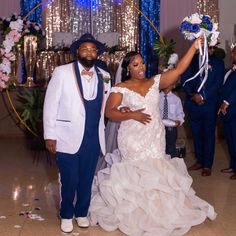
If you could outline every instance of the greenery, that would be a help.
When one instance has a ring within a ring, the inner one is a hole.
[[[158,54],[159,57],[161,61],[161,67],[166,68],[167,68],[168,64],[168,61],[170,57],[170,55],[174,53],[175,52],[174,47],[175,43],[172,38],[170,41],[167,41],[164,37],[163,40],[164,42],[159,41],[161,40],[156,41],[154,45],[154,49]]]
[[[21,103],[18,105],[18,109],[21,115],[22,120],[29,126],[29,128],[33,130],[36,134],[41,135],[41,127],[43,115],[43,106],[45,94],[45,89],[43,88],[38,87],[34,88],[20,88],[18,95],[18,101]]]

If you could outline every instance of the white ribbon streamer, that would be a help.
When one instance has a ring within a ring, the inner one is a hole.
[[[188,82],[194,79],[199,75],[201,76],[203,73],[204,71],[205,73],[204,77],[197,91],[198,93],[201,90],[205,83],[207,79],[208,75],[208,63],[209,59],[208,52],[208,47],[206,34],[203,31],[204,42],[203,49],[203,53],[200,45],[199,48],[199,70],[195,75],[184,82],[183,86],[185,86],[187,82]]]

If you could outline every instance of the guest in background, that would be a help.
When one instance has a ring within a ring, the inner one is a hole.
[[[105,102],[109,94],[110,87],[110,83],[104,80],[109,77],[109,73],[96,66],[97,56],[104,52],[105,48],[103,44],[95,39],[91,34],[84,34],[81,38],[73,43],[70,49],[72,53],[77,54],[78,61],[58,67],[54,71],[47,89],[44,106],[44,136],[47,149],[51,152],[56,154],[60,174],[61,192],[61,206],[60,210],[61,222],[61,230],[66,233],[72,232],[73,228],[72,218],[75,218],[79,227],[88,227],[89,223],[87,215],[91,197],[91,187],[100,150],[105,154],[104,113]]]
[[[170,157],[172,158],[177,156],[176,146],[177,134],[177,127],[178,127],[183,124],[184,120],[184,116],[183,107],[180,98],[170,91],[172,90],[173,86],[172,85],[160,91],[160,110],[163,120],[164,126],[165,124],[166,149],[166,153],[172,156]]]
[[[221,90],[220,97],[220,107],[217,113],[221,116],[220,117],[223,122],[224,132],[226,140],[228,147],[230,158],[230,162],[229,167],[221,170],[221,172],[226,173],[232,173],[232,174],[229,179],[236,179],[236,47],[235,45],[232,51],[232,59],[233,65],[231,69],[226,73],[223,86]]]
[[[217,113],[218,105],[219,91],[223,83],[224,71],[224,64],[222,59],[216,58],[213,54],[216,47],[208,47],[209,57],[208,77],[206,82],[202,88],[199,92],[197,91],[202,81],[204,74],[199,76],[193,80],[186,83],[183,89],[185,91],[186,95],[185,103],[184,104],[188,115],[188,119],[193,139],[196,162],[187,169],[191,170],[197,170],[202,169],[202,176],[210,176],[214,158],[215,142],[215,132]],[[195,55],[189,67],[186,71],[181,78],[181,83],[183,83],[188,79],[195,75],[199,70],[199,66],[198,55]]]

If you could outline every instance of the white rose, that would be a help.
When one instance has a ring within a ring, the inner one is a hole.
[[[11,73],[11,69],[10,64],[6,64],[8,65],[2,63],[1,65],[0,63],[0,69],[1,71],[6,73],[7,75]]]
[[[192,15],[191,18],[191,23],[194,24],[199,24],[203,21],[200,19],[200,17],[198,13],[196,13]]]
[[[14,43],[11,39],[7,38],[5,38],[7,39],[3,41],[3,45],[5,49],[5,52],[8,53],[9,53],[14,45]]]
[[[209,46],[215,46],[217,44],[219,35],[219,32],[213,32],[209,43]]]
[[[217,31],[218,27],[218,23],[213,23],[213,27],[212,31]]]
[[[17,21],[13,21],[10,23],[10,27],[12,30],[21,31],[23,27],[23,21],[19,19]]]
[[[178,61],[178,54],[174,53],[172,54],[171,54],[169,59],[168,62],[169,65],[176,65]]]

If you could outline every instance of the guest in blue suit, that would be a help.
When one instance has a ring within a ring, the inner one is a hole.
[[[193,80],[187,82],[183,88],[186,94],[185,102],[184,105],[187,112],[188,118],[189,123],[192,134],[194,145],[196,163],[188,168],[190,170],[197,170],[202,169],[202,176],[210,176],[214,158],[215,140],[215,132],[217,113],[218,105],[219,91],[223,83],[224,73],[224,65],[223,60],[219,59],[214,56],[214,47],[208,47],[209,57],[209,64],[208,77],[206,82],[200,91],[198,93],[197,91],[204,77],[204,73],[202,76],[200,75]],[[195,75],[199,69],[198,55],[195,55],[189,67],[181,77],[181,82],[182,84],[188,79]]]
[[[235,46],[232,51],[232,57],[233,67],[226,73],[223,86],[221,90],[220,97],[220,107],[218,113],[220,115],[221,119],[223,122],[224,132],[230,156],[230,163],[229,167],[221,170],[221,172],[226,173],[233,173],[230,177],[230,179],[236,179],[236,46]]]

